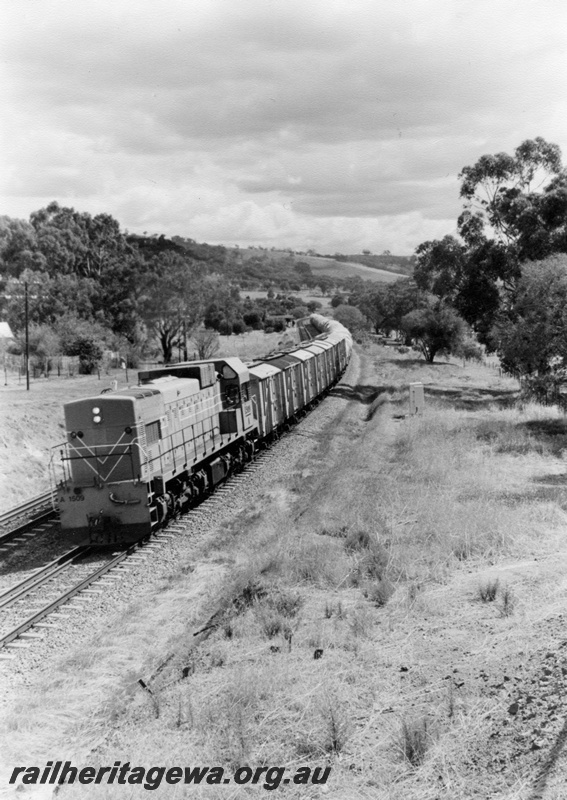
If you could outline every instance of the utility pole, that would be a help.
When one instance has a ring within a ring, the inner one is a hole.
[[[25,295],[25,360],[26,382],[26,390],[30,390],[29,371],[29,320],[28,297],[28,282],[24,281]]]

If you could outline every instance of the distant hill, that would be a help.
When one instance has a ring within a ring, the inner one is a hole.
[[[309,250],[309,254],[295,252],[291,250],[274,250],[260,247],[234,248],[198,243],[191,239],[175,236],[169,239],[162,235],[150,237],[130,235],[127,241],[135,246],[147,257],[157,256],[161,252],[168,250],[183,254],[200,263],[206,272],[225,276],[232,285],[238,285],[243,291],[276,286],[285,289],[298,290],[300,285],[321,285],[321,281],[327,279],[326,284],[340,286],[343,282],[358,278],[366,281],[391,282],[413,274],[414,257],[387,255],[344,255],[340,254],[321,256]]]
[[[314,275],[324,274],[334,278],[347,278],[358,277],[364,280],[370,280],[378,282],[392,282],[412,274],[413,268],[408,272],[400,270],[394,272],[391,268],[368,265],[362,262],[351,261],[349,257],[343,257],[350,260],[344,260],[329,256],[297,256],[298,260],[308,262]]]
[[[296,265],[307,264],[314,276],[327,276],[332,279],[345,279],[357,277],[362,279],[383,282],[391,282],[413,274],[413,257],[358,255],[351,256],[335,255],[321,255],[298,253],[291,250],[272,250],[265,248],[250,247],[229,249],[244,275],[249,275],[254,266],[264,269],[268,268],[269,277],[297,280],[297,273],[293,274]]]
[[[387,253],[380,255],[367,254],[347,255],[334,255],[333,258],[340,262],[358,263],[372,268],[392,272],[409,276],[413,275],[415,263],[415,256],[397,256]]]

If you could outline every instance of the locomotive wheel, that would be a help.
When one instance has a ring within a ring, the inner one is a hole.
[[[246,462],[248,459],[245,445],[241,444],[238,448],[237,454],[234,461],[234,472],[237,473],[242,471]]]
[[[160,524],[163,524],[167,518],[169,513],[169,508],[168,495],[160,495],[156,500],[156,506],[158,513],[158,520]]]

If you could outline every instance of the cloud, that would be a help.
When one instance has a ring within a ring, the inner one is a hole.
[[[567,8],[553,0],[463,0],[409,0],[401,5],[378,0],[277,0],[268,4],[259,0],[168,0],[159,4],[151,0],[94,0],[86,5],[59,0],[5,0],[2,45],[5,67],[5,213],[23,216],[52,198],[88,210],[96,204],[133,229],[160,223],[166,232],[218,240],[220,233],[245,245],[245,232],[286,246],[286,238],[326,236],[314,246],[332,251],[336,242],[355,241],[345,230],[347,223],[361,240],[373,230],[373,249],[386,237],[393,251],[416,247],[419,235],[430,238],[443,220],[454,220],[459,209],[457,173],[485,152],[510,151],[524,139],[540,135],[565,147]]]

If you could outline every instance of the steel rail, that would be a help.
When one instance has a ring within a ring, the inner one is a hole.
[[[41,510],[48,505],[52,505],[53,501],[53,492],[49,490],[5,511],[0,514],[0,527],[4,527],[12,521],[26,514]]]
[[[3,534],[0,534],[0,547],[17,538],[24,533],[43,523],[48,522],[56,518],[58,512],[52,509],[38,516],[26,521],[20,525]]]
[[[19,583],[11,587],[0,595],[0,609],[10,605],[20,598],[58,574],[76,560],[85,556],[92,548],[82,545],[80,545],[67,552],[55,559],[26,578]]]
[[[51,614],[62,605],[96,581],[140,547],[140,542],[136,542],[114,558],[110,562],[103,566],[46,606],[38,611],[7,634],[0,638],[0,650],[8,644],[46,617]]]

